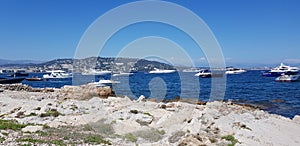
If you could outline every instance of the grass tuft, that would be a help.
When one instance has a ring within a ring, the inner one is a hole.
[[[236,139],[235,138],[233,135],[228,135],[224,136],[221,138],[231,142],[232,143],[227,145],[229,146],[234,146],[237,142],[238,144],[238,140]]]
[[[137,137],[135,136],[131,133],[126,133],[128,134],[125,134],[124,138],[132,142],[136,142],[137,141]]]
[[[84,141],[85,143],[100,144],[105,144],[110,145],[112,144],[108,141],[101,138],[100,136],[91,135],[86,137],[85,136]]]
[[[15,120],[0,120],[0,130],[5,130],[10,129],[15,131],[20,130],[28,125],[24,124],[20,124]]]

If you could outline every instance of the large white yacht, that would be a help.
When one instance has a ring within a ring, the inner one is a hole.
[[[283,74],[289,73],[290,74],[297,74],[299,72],[299,68],[297,67],[293,67],[286,65],[285,66],[282,62],[280,65],[280,66],[274,68],[269,71],[263,73],[263,76],[267,76],[267,77],[271,76],[269,77],[279,76]]]
[[[274,68],[270,70],[270,72],[283,73],[289,72],[293,72],[294,73],[299,72],[299,68],[297,67],[293,67],[285,65],[282,63],[281,62],[280,66]]]
[[[151,74],[156,74],[169,73],[173,73],[177,71],[175,70],[168,70],[153,68],[155,69],[149,72]]]
[[[61,79],[68,78],[72,78],[72,74],[70,73],[66,73],[65,71],[61,70],[54,70],[52,71],[47,71],[43,76],[43,78],[48,79]]]

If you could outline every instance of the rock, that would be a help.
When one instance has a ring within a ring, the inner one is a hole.
[[[173,135],[169,137],[168,140],[170,143],[174,143],[180,140],[186,133],[187,132],[179,131],[175,132],[177,133],[171,134]]]
[[[23,131],[21,132],[28,132],[33,133],[38,131],[42,131],[43,130],[43,126],[27,126],[21,130]]]
[[[300,116],[299,115],[295,115],[293,119],[293,122],[300,124]]]
[[[142,95],[138,98],[137,102],[145,102],[146,101],[146,97],[143,95]]]
[[[166,104],[166,108],[174,108],[175,106],[175,104],[174,103],[170,103],[170,102]]]
[[[107,98],[109,96],[115,96],[114,92],[112,90],[109,86],[105,86],[103,87],[99,87],[97,90],[98,95],[103,98]]]
[[[197,101],[196,104],[199,105],[206,105],[206,102],[201,101]]]
[[[151,124],[152,120],[153,122],[153,117],[146,114],[137,114],[136,118],[136,122],[143,126],[145,126]]]

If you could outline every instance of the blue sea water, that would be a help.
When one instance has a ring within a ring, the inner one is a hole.
[[[70,79],[64,80],[36,81],[23,81],[24,84],[27,84],[33,87],[54,87],[59,88],[65,85],[72,85],[72,83],[78,85],[94,81],[98,81],[101,79],[111,79],[120,81],[120,84],[115,84],[113,87],[117,95],[126,95],[137,99],[141,95],[148,97],[162,99],[164,98],[171,99],[178,95],[182,98],[196,98],[203,101],[207,101],[210,100],[211,88],[211,78],[203,78],[195,77],[193,73],[154,74],[150,74],[142,72],[139,72],[129,77],[110,77],[109,75],[105,76],[82,76],[79,74],[74,74],[74,80]],[[237,75],[227,75],[226,87],[224,100],[232,100],[239,103],[246,104],[251,104],[271,113],[278,114],[291,118],[295,115],[300,115],[300,82],[286,83],[275,82],[275,77],[263,77],[261,71],[249,71],[245,73]],[[28,76],[33,76],[42,77],[42,74],[38,73],[33,73]]]

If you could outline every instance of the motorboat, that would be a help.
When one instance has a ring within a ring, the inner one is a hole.
[[[129,72],[131,73],[123,72],[119,72],[121,73],[116,73],[111,76],[117,77],[120,76],[130,76],[134,74],[134,73]]]
[[[295,82],[300,81],[300,75],[298,74],[296,75],[284,75],[280,76],[275,79],[276,82]]]
[[[225,73],[226,74],[240,74],[246,72],[246,70],[240,69],[239,68],[227,67]]]
[[[222,73],[214,73],[216,72],[213,73],[209,70],[207,69],[203,69],[205,70],[202,70],[194,75],[197,76],[204,78],[219,77],[223,77],[224,74]]]
[[[87,71],[80,73],[83,75],[103,75],[110,74],[113,72],[106,70],[99,70],[91,69]]]
[[[158,74],[169,73],[173,73],[177,71],[175,70],[169,70],[161,69],[153,68],[155,69],[149,72],[151,74]]]
[[[0,84],[13,84],[22,82],[25,78],[0,78]]]
[[[25,78],[26,81],[43,81],[43,79],[38,77],[33,77],[29,78]]]
[[[113,86],[111,85],[121,83],[119,81],[109,80],[100,80],[97,82],[93,82],[92,85],[93,83],[96,87],[103,86]]]
[[[274,68],[269,71],[263,73],[263,76],[271,77],[269,76],[274,77],[275,75],[275,77],[283,75],[283,74],[288,72],[296,74],[299,73],[299,68],[297,67],[293,67],[286,65],[285,66],[282,62],[280,65],[280,66]]]
[[[43,78],[48,79],[61,79],[72,78],[72,74],[70,73],[66,73],[65,71],[61,70],[55,70],[51,71],[47,71],[43,76]]]

